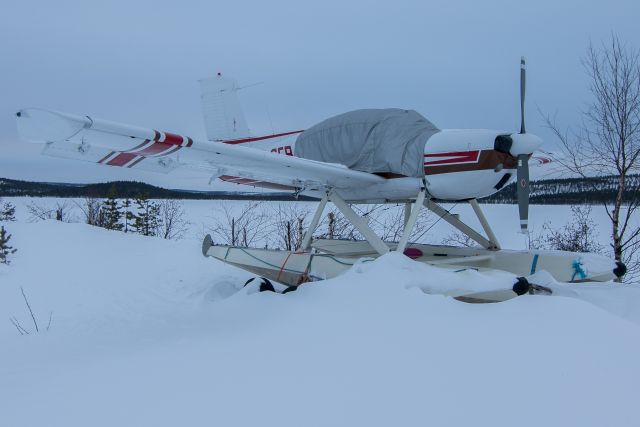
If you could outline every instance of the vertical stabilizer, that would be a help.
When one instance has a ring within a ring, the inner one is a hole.
[[[249,130],[241,107],[238,99],[237,92],[240,89],[234,79],[223,77],[219,72],[215,77],[203,79],[199,81],[201,88],[201,102],[207,138],[210,140],[230,140],[249,137]]]

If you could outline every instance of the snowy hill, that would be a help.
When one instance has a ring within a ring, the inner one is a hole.
[[[161,199],[177,199],[210,200],[220,199],[231,200],[249,200],[253,199],[270,200],[313,200],[305,196],[296,197],[290,192],[267,191],[248,186],[235,185],[236,191],[209,191],[170,189],[154,186],[143,182],[129,181],[111,181],[102,183],[84,184],[78,184],[43,182],[20,181],[0,177],[0,197],[6,196],[13,197],[45,197],[72,198],[95,197],[107,198],[111,192],[120,198],[134,198],[139,195],[143,194],[150,198]]]
[[[254,288],[240,288],[250,274],[201,256],[199,240],[169,241],[101,229],[84,225],[49,222],[8,224],[18,251],[9,266],[0,265],[0,367],[0,426],[99,426],[254,425],[303,426],[474,425],[509,426],[573,425],[588,426],[639,426],[640,415],[635,409],[640,387],[640,324],[631,321],[640,306],[640,292],[628,286],[590,295],[594,305],[577,298],[525,296],[501,304],[471,305],[419,290],[444,284],[439,276],[426,274],[423,266],[395,254],[353,268],[342,277],[301,287],[299,291],[284,295],[255,292]],[[52,312],[50,330],[37,334],[19,288],[23,287],[42,330]],[[32,334],[21,336],[8,319],[13,316]]]

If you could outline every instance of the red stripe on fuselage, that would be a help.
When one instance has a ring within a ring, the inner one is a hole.
[[[427,166],[456,163],[469,162],[477,162],[479,158],[480,150],[472,150],[474,151],[458,152],[434,153],[424,154],[425,160],[431,158],[442,158],[441,160],[425,161],[423,165]]]
[[[225,175],[218,177],[222,180],[227,182],[231,182],[239,184],[248,184],[256,182],[258,182],[258,180],[245,178],[244,178]]]
[[[281,184],[273,183],[263,181],[259,181],[257,182],[249,185],[256,187],[269,189],[278,190],[296,191],[300,189],[299,188],[291,186]]]
[[[250,185],[256,187],[271,189],[282,190],[289,190],[293,191],[298,190],[298,188],[291,186],[263,181],[252,179],[237,177],[227,175],[223,175],[218,178],[226,182],[245,185]]]
[[[507,153],[499,152],[495,150],[481,150],[479,154],[477,161],[461,161],[457,159],[451,162],[443,164],[431,164],[425,163],[424,169],[425,175],[431,175],[456,172],[462,172],[495,169],[500,165],[505,169],[516,169],[516,158]]]
[[[223,143],[228,144],[239,144],[257,141],[275,138],[296,134],[304,132],[304,130],[297,130],[299,131],[294,131],[277,134],[270,135],[266,136],[254,137],[246,138],[231,140],[222,140]]]

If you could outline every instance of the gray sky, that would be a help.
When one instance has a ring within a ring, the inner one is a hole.
[[[588,99],[587,82],[580,61],[590,40],[599,44],[613,33],[638,48],[640,4],[637,0],[592,1],[398,1],[385,2],[343,1],[219,1],[66,1],[3,1],[0,31],[0,149],[0,175],[60,176],[58,168],[76,168],[75,164],[53,159],[30,162],[38,150],[18,141],[12,114],[21,107],[36,106],[83,114],[202,137],[204,133],[200,112],[197,79],[219,71],[235,77],[241,84],[265,83],[242,91],[240,95],[253,134],[307,127],[329,116],[356,108],[399,107],[416,109],[442,128],[491,128],[515,130],[519,127],[518,97],[519,57],[525,55],[528,63],[527,130],[547,139],[547,149],[554,149],[550,134],[544,129],[536,107],[557,116],[566,125],[578,125],[578,113]],[[98,166],[76,166],[86,179]],[[101,171],[95,177],[109,176]]]

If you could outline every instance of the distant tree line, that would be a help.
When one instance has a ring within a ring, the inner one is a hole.
[[[27,196],[34,197],[81,198],[89,197],[98,198],[107,198],[112,191],[118,199],[132,199],[140,194],[144,194],[151,199],[180,199],[203,200],[242,200],[265,199],[277,201],[294,200],[312,200],[303,196],[296,198],[290,193],[275,192],[271,193],[252,193],[247,190],[251,187],[238,187],[238,192],[214,191],[196,191],[167,189],[136,181],[116,181],[104,183],[86,184],[53,183],[43,182],[34,182],[0,178],[0,196],[15,197]]]
[[[530,203],[535,204],[568,205],[609,203],[615,200],[617,195],[618,176],[598,176],[594,177],[566,178],[535,181],[530,182]],[[506,185],[501,191],[480,200],[484,203],[494,203],[513,204],[517,203],[517,195],[516,182]],[[635,201],[640,193],[640,175],[636,174],[627,177],[628,181],[627,186],[622,196],[623,204]]]
[[[144,194],[151,199],[231,200],[262,200],[285,201],[299,200],[304,201],[313,199],[303,196],[296,197],[289,193],[248,193],[237,192],[170,190],[135,181],[118,181],[94,184],[74,184],[33,182],[4,179],[0,178],[0,196],[18,196],[72,198],[107,198],[113,192],[118,199],[133,199],[140,194]],[[596,177],[567,178],[532,181],[530,199],[532,204],[550,204],[557,205],[594,204],[610,202],[616,199],[617,176],[600,176]],[[513,204],[517,203],[516,183],[511,183],[498,192],[480,200],[484,203],[496,203]],[[630,201],[640,193],[640,175],[629,175],[627,185],[622,199]]]

